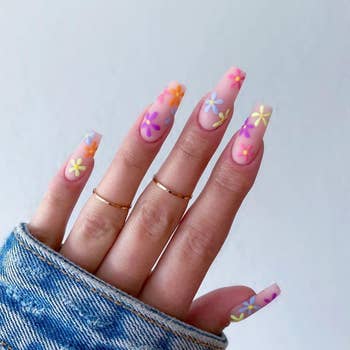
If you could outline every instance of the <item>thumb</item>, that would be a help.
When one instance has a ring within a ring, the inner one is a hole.
[[[215,334],[219,334],[232,322],[238,322],[248,317],[268,304],[278,296],[281,292],[277,284],[272,285],[261,292],[257,294],[251,288],[244,286],[236,286],[221,288],[213,291],[195,300],[192,304],[188,315],[185,321],[199,328]]]

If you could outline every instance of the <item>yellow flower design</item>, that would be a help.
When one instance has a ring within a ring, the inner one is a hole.
[[[257,118],[254,123],[254,125],[257,127],[259,125],[260,121],[264,121],[263,122],[265,126],[266,127],[268,123],[269,119],[267,119],[271,116],[271,112],[265,112],[264,109],[265,108],[264,105],[260,105],[259,110],[258,112],[253,112],[251,116],[255,118]]]
[[[82,164],[82,158],[78,158],[77,160],[71,159],[70,162],[72,166],[69,169],[69,173],[75,172],[74,173],[74,174],[76,177],[80,176],[81,171],[85,171],[87,167],[86,166]]]
[[[234,322],[238,322],[243,320],[244,318],[244,313],[241,313],[238,317],[234,315],[231,315],[231,321]]]
[[[227,119],[230,112],[230,109],[227,109],[225,113],[221,112],[218,114],[219,120],[212,125],[212,127],[216,128],[222,125]]]

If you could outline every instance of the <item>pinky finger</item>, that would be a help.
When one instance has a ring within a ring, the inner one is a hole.
[[[222,288],[211,292],[197,299],[193,302],[186,320],[189,323],[199,328],[215,334],[220,334],[231,322],[238,322],[252,315],[256,312],[264,307],[281,294],[278,284],[274,284],[257,294],[249,287],[241,286],[237,286]]]
[[[60,247],[68,220],[77,201],[94,167],[94,156],[100,142],[102,136],[94,131],[90,131],[85,136],[77,148],[59,170],[52,180],[36,212],[28,225],[31,232],[35,237],[48,246],[56,250]]]

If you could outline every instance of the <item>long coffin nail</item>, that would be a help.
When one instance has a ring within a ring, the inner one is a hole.
[[[215,130],[226,122],[232,114],[233,106],[234,102],[245,79],[246,73],[235,67],[231,67],[225,74],[219,82],[214,90],[208,96],[203,105],[199,114],[199,122],[202,127],[207,130]]]
[[[255,157],[261,145],[262,140],[270,119],[272,112],[272,107],[261,104],[258,104],[254,109],[251,115],[247,118],[239,131],[232,148],[232,156],[234,161],[239,164],[244,165],[249,164]]]
[[[67,164],[65,171],[65,177],[70,181],[74,181],[80,179],[93,165],[93,159],[96,152],[101,141],[102,135],[94,131],[91,131],[86,134],[81,142],[77,148],[71,156],[70,160]]]
[[[251,297],[250,298],[234,308],[231,312],[230,319],[231,322],[239,322],[245,319],[267,305],[281,294],[281,290],[277,284],[273,284],[273,285],[269,287],[257,294]]]
[[[172,126],[175,114],[179,105],[180,104],[185,92],[185,86],[176,82],[171,82],[157,98],[157,99],[147,111],[140,125],[140,134],[145,141],[152,142],[157,140]]]

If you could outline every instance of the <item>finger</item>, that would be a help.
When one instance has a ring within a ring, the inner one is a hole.
[[[228,287],[219,289],[211,292],[195,300],[192,304],[187,317],[184,321],[199,328],[215,334],[221,334],[222,331],[233,322],[240,322],[263,308],[280,295],[281,291],[277,284],[274,284],[257,294],[250,287],[240,286]]]
[[[149,273],[183,214],[188,201],[170,194],[151,183],[146,189],[138,201],[123,230],[97,272],[97,276],[102,278],[133,295],[137,295]],[[227,127],[227,122],[232,115],[233,103],[238,93],[241,84],[232,84],[232,75],[239,76],[242,81],[245,73],[236,68],[231,68],[220,81],[214,91],[207,98],[204,103],[199,103],[192,114],[174,148],[157,174],[159,182],[174,192],[186,195],[192,193],[197,182],[212,155],[215,151]]]
[[[131,203],[141,181],[168,134],[173,123],[173,118],[184,94],[185,87],[175,82],[171,82],[152,105],[139,117],[120,147],[104,177],[96,189],[98,195],[91,196],[80,214],[60,252],[69,259],[91,272],[95,271],[110,248],[124,224],[128,211],[111,206],[101,201],[102,197],[112,203],[118,203],[128,207]]]
[[[222,245],[230,229],[233,220],[244,198],[252,186],[259,168],[263,152],[262,136],[266,127],[263,122],[251,128],[246,125],[254,125],[256,118],[252,116],[260,107],[258,106],[237,134],[226,148],[215,167],[203,191],[197,200],[187,213],[174,235],[140,295],[140,299],[174,316],[182,318],[186,315],[189,307],[207,271]],[[271,115],[271,108],[264,106],[264,113],[268,111]],[[236,163],[237,158],[242,164]]]
[[[66,228],[67,222],[76,203],[92,171],[94,164],[94,155],[99,145],[101,139],[101,135],[91,130],[84,138],[78,147],[58,172],[52,180],[44,197],[32,219],[30,220],[29,229],[34,236],[47,245],[54,249],[59,249]]]
[[[185,321],[199,328],[215,334],[220,334],[224,328],[225,328],[230,324],[231,320],[230,318],[232,309],[255,294],[255,293],[251,288],[243,286],[233,286],[231,287],[221,288],[204,295],[193,301]]]

